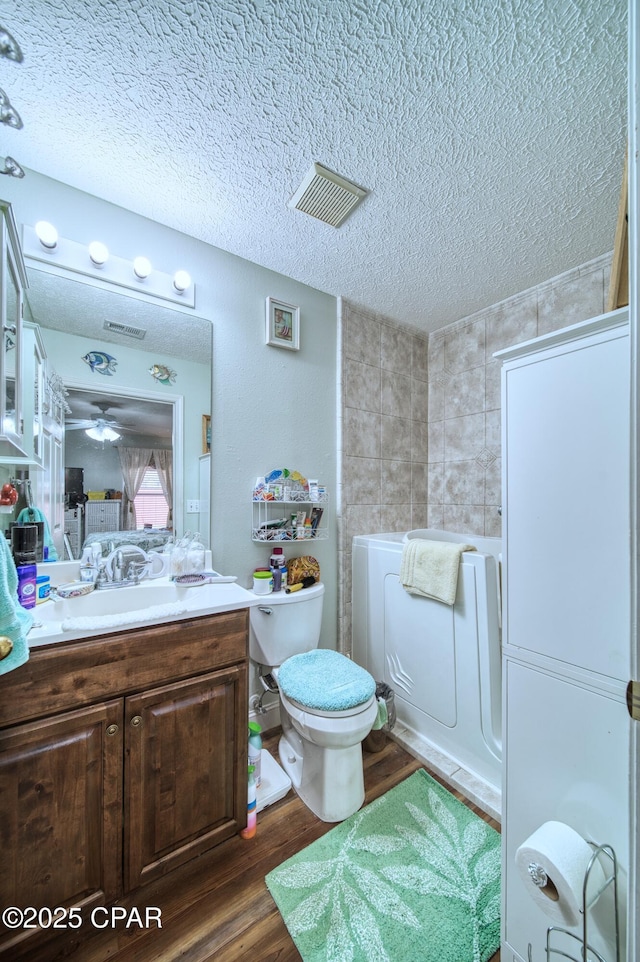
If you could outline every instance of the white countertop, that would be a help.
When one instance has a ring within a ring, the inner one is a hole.
[[[66,641],[89,638],[99,635],[171,622],[250,607],[264,603],[264,596],[259,596],[235,583],[216,583],[193,586],[178,586],[167,577],[142,581],[139,585],[105,590],[95,590],[86,596],[58,601],[48,600],[39,604],[32,610],[34,625],[27,638],[30,649]],[[54,574],[50,566],[43,567],[42,572]],[[59,578],[52,578],[52,585],[62,583]]]

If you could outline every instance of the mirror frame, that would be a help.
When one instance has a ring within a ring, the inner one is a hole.
[[[184,533],[185,515],[184,492],[184,403],[182,395],[172,396],[151,391],[141,392],[136,395],[147,400],[173,404],[173,425],[172,438],[174,481],[173,498],[173,531]],[[25,293],[28,300],[28,273],[30,269],[85,285],[90,288],[106,290],[124,297],[157,305],[157,298],[138,291],[117,287],[101,278],[78,273],[69,268],[53,262],[41,261],[25,253],[24,259],[27,282]],[[160,305],[163,309],[204,321],[210,328],[211,353],[213,351],[213,320],[192,308],[184,307],[178,304],[164,302]],[[65,386],[71,389],[97,392],[95,384],[80,379],[64,380]],[[108,392],[115,396],[132,397],[131,388],[118,388],[110,383]],[[212,544],[211,515],[209,511],[209,529],[207,533],[208,545]],[[213,408],[213,379],[210,381],[210,413]],[[210,460],[210,484],[213,476],[213,458]],[[39,325],[46,340],[47,326]]]

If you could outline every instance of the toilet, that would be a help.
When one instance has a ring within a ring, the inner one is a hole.
[[[324,822],[341,822],[360,808],[365,800],[361,743],[369,732],[377,716],[376,683],[370,674],[351,660],[336,651],[318,648],[325,586],[318,584],[293,593],[278,592],[264,598],[263,603],[250,608],[250,656],[253,661],[269,668],[278,685],[280,697],[280,714],[283,733],[279,743],[280,762],[300,798]]]

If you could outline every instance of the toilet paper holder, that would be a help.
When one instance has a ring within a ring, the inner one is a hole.
[[[612,846],[605,844],[597,845],[592,842],[588,842],[594,850],[585,872],[582,893],[582,918],[581,935],[577,935],[568,929],[555,925],[547,927],[546,948],[547,962],[551,961],[553,954],[576,962],[620,962],[620,935],[618,905],[618,891],[617,884],[618,870],[616,854]],[[589,912],[600,898],[603,892],[613,885],[613,902],[615,953],[613,960],[607,960],[588,943],[588,933]],[[605,857],[608,870],[605,874],[605,880],[596,893],[588,897],[588,888],[591,871],[601,855]],[[572,940],[580,949],[580,955],[570,955],[567,946],[567,940]],[[564,938],[563,948],[553,947],[552,943],[559,938]],[[533,962],[531,943],[528,945],[528,962]]]

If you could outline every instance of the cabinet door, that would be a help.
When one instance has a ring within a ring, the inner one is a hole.
[[[508,721],[506,737],[507,760],[504,786],[503,837],[503,891],[504,897],[502,958],[510,962],[515,951],[520,959],[545,960],[546,933],[553,920],[530,895],[535,887],[523,879],[515,864],[516,851],[543,822],[554,820],[566,823],[586,839],[614,847],[622,880],[628,870],[628,803],[630,723],[622,689],[617,696],[535,668],[507,661],[505,668],[505,704]],[[606,960],[615,960],[614,916],[611,887],[589,913],[589,941]],[[623,883],[619,887],[619,917],[622,923],[627,916]],[[573,943],[571,957],[580,958],[579,948]]]
[[[505,521],[503,583],[508,600],[504,626],[507,644],[622,680],[630,678],[629,651],[629,345],[626,325],[584,336],[576,329],[575,339],[532,352],[505,366],[503,404],[504,448],[503,452]]]
[[[2,853],[2,870],[0,874],[0,905],[45,908],[53,909],[59,906],[85,906],[114,899],[121,891],[122,743],[122,699],[4,730],[0,734],[0,849]],[[0,951],[20,937],[0,926]]]
[[[164,874],[237,832],[246,822],[247,736],[247,689],[246,668],[243,664],[128,698],[125,702],[125,884],[128,890]]]

